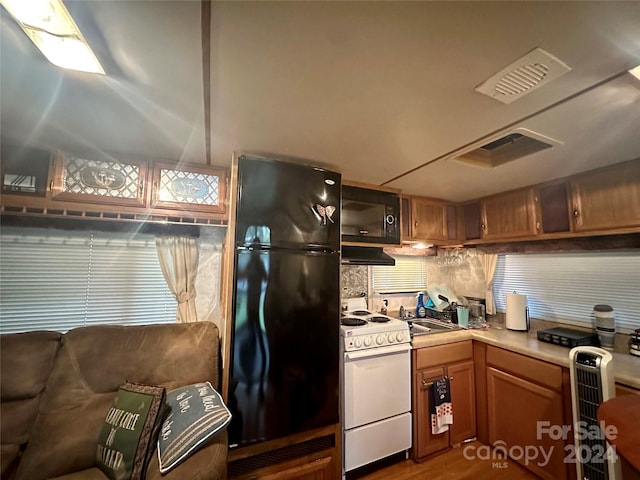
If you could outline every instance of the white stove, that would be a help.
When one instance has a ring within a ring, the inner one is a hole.
[[[348,472],[394,454],[405,451],[405,457],[411,445],[411,399],[410,332],[406,322],[367,310],[364,298],[347,300],[347,308],[343,315],[340,329],[342,341],[341,348],[343,359],[341,363],[343,443],[343,480]]]
[[[410,342],[409,325],[405,322],[382,314],[369,311],[364,298],[347,299],[347,310],[342,314],[340,331],[343,338],[343,351],[347,352],[351,351],[402,344]]]

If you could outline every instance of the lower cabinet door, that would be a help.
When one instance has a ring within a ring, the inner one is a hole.
[[[454,445],[476,436],[475,382],[474,371],[474,363],[471,361],[454,364],[448,367],[448,372],[450,380],[451,397],[453,408],[453,423],[450,427],[450,444]]]
[[[264,476],[262,480],[332,480],[334,477],[333,457],[323,457],[302,465],[295,466],[283,471]]]
[[[487,388],[489,428],[489,441],[495,452],[502,450],[507,452],[511,458],[543,479],[558,480],[567,478],[567,465],[563,462],[568,453],[564,449],[564,440],[558,436],[549,434],[549,427],[560,427],[564,425],[562,395],[555,391],[504,372],[489,366],[487,370]]]
[[[432,382],[437,379],[442,378],[445,374],[445,369],[441,367],[427,369],[421,370],[415,374],[414,383],[414,438],[413,459],[420,460],[449,447],[449,431],[437,435],[432,434],[431,427],[431,406],[430,391]],[[455,411],[454,413],[454,423],[455,421]]]

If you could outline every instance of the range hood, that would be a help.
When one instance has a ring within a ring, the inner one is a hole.
[[[384,253],[382,247],[341,246],[342,258],[340,263],[351,265],[370,265],[393,266],[395,265],[395,259],[392,257]]]

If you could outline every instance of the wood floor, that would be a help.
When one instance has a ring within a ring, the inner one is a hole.
[[[475,458],[483,455],[477,449],[483,445],[478,442],[471,442],[457,448],[453,448],[422,463],[417,463],[411,460],[405,460],[383,468],[360,477],[359,480],[448,480],[468,479],[479,480],[521,480],[538,479],[538,477],[529,472],[513,461],[482,459]]]

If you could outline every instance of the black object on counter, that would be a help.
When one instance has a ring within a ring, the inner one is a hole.
[[[550,343],[570,348],[578,346],[599,346],[598,335],[592,332],[587,332],[560,327],[559,327],[537,331],[537,339],[543,342]]]

